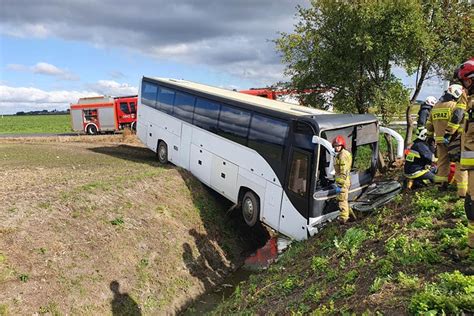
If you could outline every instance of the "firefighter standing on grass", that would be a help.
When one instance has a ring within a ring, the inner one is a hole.
[[[340,135],[335,137],[332,143],[334,149],[336,153],[335,162],[335,180],[337,199],[339,207],[340,213],[339,220],[341,224],[345,224],[349,220],[349,216],[352,215],[355,219],[355,216],[348,203],[349,189],[351,184],[350,179],[350,173],[352,165],[352,155],[346,148],[346,143],[344,137]]]
[[[466,89],[458,103],[456,111],[458,115],[453,116],[450,122],[453,125],[462,123],[462,117],[464,117],[464,126],[461,143],[461,167],[468,171],[468,189],[464,205],[466,215],[468,219],[468,247],[467,251],[472,253],[474,249],[474,203],[473,199],[474,195],[474,57],[471,57],[468,61],[464,62],[455,72],[455,78],[460,81],[465,89]],[[447,137],[453,132],[449,128],[445,130]],[[467,110],[467,113],[463,113]]]
[[[448,177],[450,169],[450,160],[448,150],[448,146],[455,138],[457,134],[461,132],[459,123],[453,124],[450,119],[459,113],[455,111],[459,106],[458,101],[462,95],[463,89],[461,85],[455,84],[449,86],[445,93],[431,111],[430,117],[427,123],[428,137],[430,138],[434,136],[437,146],[438,168],[435,177],[435,183],[441,184],[440,191],[446,191],[448,187]],[[465,197],[467,189],[467,172],[461,170],[458,162],[454,177],[457,187],[457,192],[459,197]],[[445,133],[446,129],[450,129],[454,132],[448,135]]]

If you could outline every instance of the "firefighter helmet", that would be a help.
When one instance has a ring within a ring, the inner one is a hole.
[[[346,148],[346,142],[343,136],[341,135],[337,135],[334,139],[332,143],[333,148],[334,147],[337,146],[343,146],[341,147]]]
[[[447,93],[452,96],[456,99],[459,99],[461,96],[463,92],[463,88],[461,85],[457,84],[453,84],[449,86],[447,90]]]
[[[474,57],[471,57],[471,58],[459,66],[459,68],[455,71],[455,75],[461,82],[466,89],[470,89],[474,84]]]
[[[424,128],[420,130],[419,131],[417,135],[417,139],[424,141],[427,139],[427,134],[428,132],[426,128]]]
[[[431,106],[432,107],[436,104],[437,100],[437,98],[433,96],[428,96],[425,101],[425,103]]]

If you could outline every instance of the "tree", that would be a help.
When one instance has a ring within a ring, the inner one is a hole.
[[[313,0],[310,8],[297,7],[297,14],[298,21],[292,34],[282,33],[280,38],[276,40],[277,49],[282,53],[282,61],[287,64],[286,73],[291,77],[290,88],[301,91],[317,87],[331,91],[334,96],[332,102],[337,111],[365,113],[377,102],[384,101],[375,106],[384,113],[389,113],[384,104],[394,97],[398,104],[391,112],[405,108],[409,100],[405,89],[393,75],[391,71],[392,66],[405,58],[410,52],[410,48],[418,42],[417,33],[418,26],[412,23],[419,18],[420,12],[418,3],[414,1],[353,1]],[[308,94],[306,103],[319,107],[323,106],[315,93]],[[390,106],[393,107],[394,102],[389,101]],[[397,90],[405,93],[392,93]]]
[[[411,104],[415,102],[426,79],[435,76],[448,80],[452,79],[453,71],[461,62],[474,55],[474,51],[472,38],[474,37],[473,10],[474,6],[468,1],[436,1],[420,0],[421,19],[416,22],[421,26],[417,38],[421,41],[413,47],[412,55],[405,59],[402,63],[409,75],[416,73],[416,80],[415,89],[406,110],[406,116],[407,126],[405,142],[405,147],[411,142],[412,136],[412,126],[413,122],[410,116],[411,108]]]

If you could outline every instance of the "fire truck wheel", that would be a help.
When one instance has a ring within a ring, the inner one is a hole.
[[[158,154],[158,159],[161,164],[167,164],[168,162],[168,152],[167,145],[164,141],[160,141],[158,145],[157,156]]]
[[[249,227],[253,227],[257,222],[259,219],[259,211],[260,213],[259,206],[259,200],[257,196],[251,191],[247,191],[244,195],[241,202],[242,214],[245,222]]]
[[[96,126],[91,124],[92,125],[88,125],[86,130],[87,134],[92,135],[96,135],[98,131]]]

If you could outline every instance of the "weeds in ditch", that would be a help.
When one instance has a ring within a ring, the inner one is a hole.
[[[464,314],[464,312],[474,312],[474,276],[466,276],[458,271],[450,273],[443,273],[438,276],[439,281],[434,283],[427,284],[422,291],[412,296],[409,307],[409,311],[413,314],[427,314],[434,315],[439,314],[443,315],[448,314]]]
[[[337,250],[336,252],[340,254],[347,253],[351,254],[349,256],[354,256],[358,251],[363,242],[368,238],[365,230],[358,228],[353,227],[347,230],[345,234],[340,240],[336,237],[334,239],[334,245]]]

